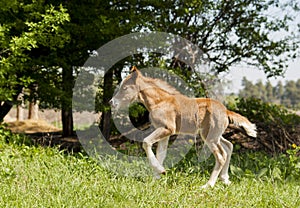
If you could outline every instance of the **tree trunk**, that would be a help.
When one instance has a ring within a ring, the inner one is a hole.
[[[17,121],[23,121],[25,117],[24,112],[25,107],[24,100],[24,94],[22,89],[22,93],[20,93],[17,99],[17,100],[21,103],[17,105],[17,113],[16,117]]]
[[[0,103],[1,104],[0,107],[0,123],[3,122],[5,116],[6,116],[13,106],[13,103],[9,101],[5,101],[2,103]]]
[[[63,137],[73,136],[74,135],[73,128],[73,120],[72,109],[65,109],[63,108],[61,112],[62,121],[63,131]]]
[[[39,101],[37,100],[37,96],[34,96],[37,94],[38,88],[38,84],[32,84],[30,88],[30,93],[31,99],[29,103],[28,110],[28,119],[34,120],[38,120],[39,118],[38,114],[39,108]]]
[[[19,121],[23,121],[24,119],[24,105],[22,104],[18,105],[17,105],[16,120]]]
[[[16,92],[14,96],[12,97],[13,101],[5,101],[1,102],[0,100],[0,123],[3,122],[4,118],[9,112],[13,106],[14,104],[17,100],[19,95],[22,91],[23,87],[19,85],[17,86],[16,87]]]
[[[39,106],[37,101],[35,102],[30,102],[29,104],[28,119],[37,120],[38,120],[39,117],[38,116]]]
[[[100,124],[100,128],[102,133],[105,139],[106,138],[108,140],[110,136],[111,124],[111,111],[109,107],[109,100],[111,99],[113,92],[113,71],[111,70],[109,70],[104,76],[103,96],[103,110]]]
[[[73,136],[74,135],[73,128],[73,123],[72,104],[72,91],[74,83],[73,70],[72,66],[67,66],[69,67],[64,67],[62,73],[62,87],[63,93],[61,98],[62,104],[61,114],[62,122],[63,133],[63,137]]]

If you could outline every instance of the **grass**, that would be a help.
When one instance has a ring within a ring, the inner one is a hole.
[[[1,142],[0,147],[0,207],[173,207],[300,207],[300,183],[299,178],[290,178],[286,175],[293,173],[287,160],[281,157],[271,158],[259,153],[253,153],[233,154],[231,173],[233,183],[229,187],[219,183],[212,189],[203,190],[199,187],[207,181],[212,167],[211,159],[203,163],[198,164],[191,159],[187,159],[168,171],[167,175],[158,180],[154,180],[151,176],[142,178],[122,177],[108,171],[92,159],[82,154],[70,154],[62,152],[55,148],[48,148]],[[281,171],[277,175],[273,173],[276,168]]]

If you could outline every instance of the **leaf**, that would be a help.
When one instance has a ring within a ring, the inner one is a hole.
[[[268,168],[264,168],[260,170],[257,175],[257,178],[261,178],[261,177],[265,176],[268,170]]]
[[[239,178],[243,175],[244,175],[244,171],[240,168],[233,165],[230,165],[230,169],[232,174],[233,175]]]
[[[281,170],[277,167],[275,167],[272,172],[272,176],[275,180],[276,179],[282,180],[281,174],[282,174]]]

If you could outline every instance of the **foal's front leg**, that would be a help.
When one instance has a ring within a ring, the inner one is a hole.
[[[160,164],[163,165],[163,163],[166,157],[168,144],[169,140],[169,137],[166,137],[164,138],[159,141],[158,140],[158,144],[156,152],[156,157]]]
[[[163,159],[162,158],[158,160],[152,150],[152,147],[154,143],[158,142],[162,139],[169,136],[171,133],[172,132],[168,129],[161,127],[159,128],[158,128],[152,133],[147,137],[144,139],[143,143],[143,147],[146,152],[147,157],[149,161],[150,165],[153,169],[156,175],[157,175],[165,173],[165,170],[159,160]],[[164,155],[162,155],[157,158],[159,158]]]

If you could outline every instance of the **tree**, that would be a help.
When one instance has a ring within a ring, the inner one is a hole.
[[[36,120],[39,119],[38,113],[39,109],[38,102],[36,101],[34,102],[30,102],[28,108],[28,119]]]
[[[258,96],[258,91],[257,93],[256,86],[250,81],[246,79],[248,78],[244,77],[242,79],[242,86],[244,87],[243,89],[239,91],[239,96],[244,97],[254,97]]]
[[[17,103],[18,95],[22,92],[23,88],[27,88],[45,74],[43,69],[47,66],[47,62],[41,59],[39,55],[35,53],[35,49],[39,49],[44,48],[53,51],[57,50],[62,47],[68,41],[68,37],[62,29],[62,25],[70,19],[65,9],[61,6],[55,7],[42,1],[26,2],[28,1],[1,1],[0,14],[1,25],[0,26],[0,102],[0,121],[2,121],[4,117],[15,103]]]
[[[282,103],[283,96],[284,92],[284,87],[281,81],[278,81],[278,82],[274,89],[274,95],[278,103]]]
[[[154,13],[147,21],[151,25],[150,30],[158,30],[177,34],[191,41],[199,46],[207,57],[215,66],[216,72],[226,71],[233,65],[237,63],[244,62],[253,65],[262,70],[269,76],[280,75],[286,66],[289,59],[295,56],[294,50],[298,47],[299,40],[293,32],[293,28],[289,28],[289,21],[293,20],[292,14],[284,11],[291,4],[298,12],[297,1],[292,1],[287,4],[282,4],[277,1],[255,1],[251,0],[225,1],[197,1],[191,0],[189,1],[167,1],[163,2],[151,1],[151,6],[147,5],[139,5],[140,10]],[[290,34],[279,40],[275,40],[271,38],[271,34],[281,31]],[[278,16],[269,15],[270,9],[282,9],[282,17]]]
[[[68,9],[71,21],[64,27],[69,32],[71,41],[61,50],[61,57],[65,57],[60,62],[59,66],[62,66],[62,89],[64,94],[62,102],[63,135],[66,136],[73,134],[72,109],[72,89],[76,78],[77,68],[83,65],[90,55],[92,51],[97,50],[100,46],[117,37],[131,32],[132,28],[122,21],[128,18],[126,15],[130,15],[130,13],[121,14],[109,1],[105,2],[97,0],[86,2],[76,0],[74,1],[69,1],[64,3],[65,7]],[[104,80],[103,93],[102,123],[101,126],[102,130],[106,129],[110,130],[110,120],[111,116],[108,102],[113,93],[112,88],[113,73],[107,73]]]
[[[45,0],[30,2],[25,1],[11,2],[4,0],[1,4],[1,9],[0,46],[1,66],[0,79],[1,113],[0,118],[7,113],[5,109],[16,101],[16,97],[23,87],[29,87],[34,83],[38,84],[38,96],[41,101],[41,106],[48,107],[57,107],[62,109],[64,135],[67,136],[73,133],[71,104],[72,88],[78,72],[78,68],[84,64],[91,52],[114,38],[136,31],[161,31],[176,34],[193,42],[203,51],[205,57],[211,61],[216,74],[227,70],[236,63],[246,62],[262,70],[269,76],[280,75],[285,67],[287,59],[294,57],[299,43],[296,34],[291,31],[288,23],[293,20],[292,14],[282,12],[283,16],[265,16],[272,8],[283,9],[288,6],[296,11],[296,1],[292,1],[287,4],[283,4],[278,1],[267,1],[241,0],[233,1],[217,0],[199,1],[195,0],[179,1],[166,0],[162,1],[153,0],[147,1],[120,0],[104,1],[96,0],[84,2],[78,0],[72,1]],[[193,83],[199,83],[200,76],[188,66],[174,57],[164,62],[164,68],[171,68]],[[103,82],[102,99],[103,110],[109,109],[107,101],[111,96],[111,85],[116,78],[118,81],[123,68],[114,66],[113,72],[106,75]],[[145,64],[146,60],[141,56],[137,55],[130,57],[132,62]],[[103,116],[103,129],[108,128],[110,116],[109,110]],[[285,37],[275,40],[270,37],[277,32],[285,32]],[[10,85],[6,81],[8,76]]]
[[[71,1],[65,2],[53,0],[46,3],[42,0],[37,2],[30,3],[18,2],[11,4],[7,3],[1,8],[4,26],[1,25],[1,50],[1,68],[15,65],[6,70],[6,74],[2,71],[4,79],[0,83],[1,101],[1,119],[5,116],[16,101],[18,95],[24,87],[29,89],[33,84],[38,86],[34,99],[39,99],[41,104],[42,108],[52,107],[62,109],[63,136],[68,136],[73,134],[73,124],[71,103],[72,97],[72,89],[79,67],[82,66],[89,56],[91,51],[95,50],[105,43],[123,34],[127,34],[131,31],[132,27],[122,27],[122,18],[118,11],[113,9],[113,5],[109,2],[104,2],[99,0],[87,2],[77,1]],[[19,41],[15,57],[7,47],[13,41]],[[11,76],[10,84],[5,77],[17,74],[19,76]],[[5,52],[7,55],[7,59],[2,56]],[[104,92],[108,88],[104,85]],[[16,35],[21,36],[18,40]],[[27,8],[25,13],[23,8]],[[50,13],[45,15],[45,11]],[[13,10],[12,14],[9,10]],[[18,28],[14,27],[16,24]]]
[[[251,97],[258,98],[265,102],[273,102],[284,105],[284,106],[288,107],[299,108],[300,106],[300,80],[299,78],[296,82],[292,80],[285,82],[287,83],[283,86],[281,81],[280,80],[274,88],[269,81],[264,85],[261,81],[259,81],[254,85],[244,77],[243,80],[243,84],[244,88],[240,90],[239,95],[239,96],[244,97]]]
[[[267,81],[266,86],[265,84],[266,96],[266,101],[269,102],[273,102],[275,101],[275,97],[273,93],[274,93],[274,89],[271,83],[269,82],[271,81]]]
[[[266,94],[266,88],[264,84],[263,85],[262,80],[258,80],[256,84],[255,85],[256,91],[257,93],[258,94],[253,96],[256,97],[260,99],[265,102],[268,100],[266,96],[267,92]]]
[[[286,106],[293,107],[297,107],[297,106],[300,102],[300,94],[299,96],[300,91],[295,81],[291,80],[292,81],[287,81],[284,87],[285,89],[283,96],[284,97],[283,102]]]
[[[292,1],[287,4],[283,4],[278,1],[256,1],[252,0],[224,1],[197,1],[193,0],[183,1],[160,1],[152,0],[145,2],[141,1],[137,2],[132,0],[126,1],[111,1],[112,9],[118,11],[122,16],[122,22],[130,22],[131,31],[159,31],[176,34],[191,41],[199,47],[203,52],[204,57],[210,60],[216,75],[223,71],[228,71],[230,67],[238,63],[245,63],[253,65],[262,70],[266,73],[268,77],[281,75],[287,65],[288,59],[295,57],[296,51],[298,47],[299,40],[297,36],[289,26],[289,22],[292,22],[294,18],[291,13],[285,11],[298,11],[297,5],[297,1]],[[173,57],[172,59],[165,61],[164,67],[173,70],[195,87],[195,83],[204,83],[199,75],[188,66]],[[286,36],[276,40],[271,38],[274,33],[285,32]],[[282,16],[270,15],[270,10],[275,9],[282,9]],[[134,58],[141,58],[134,56],[133,63],[141,63],[145,65],[156,66]],[[257,94],[260,89],[252,88]]]

